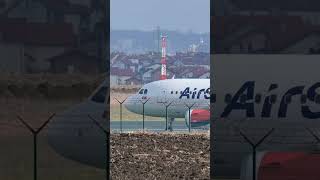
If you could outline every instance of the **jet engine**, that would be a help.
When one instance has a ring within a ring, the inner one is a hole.
[[[303,179],[314,180],[319,179],[320,175],[320,171],[317,169],[320,165],[320,153],[296,152],[258,152],[256,156],[256,180],[284,180]],[[252,180],[253,173],[252,170],[253,165],[252,159],[252,155],[249,155],[243,160],[241,168],[241,175],[240,180]]]
[[[189,109],[185,114],[185,119],[187,127],[189,127],[189,122],[192,122],[191,123],[191,127],[197,127],[204,126],[210,123],[210,112],[209,110],[201,109],[191,109],[190,112],[190,117],[189,114]],[[189,116],[191,120],[192,121],[189,121]]]

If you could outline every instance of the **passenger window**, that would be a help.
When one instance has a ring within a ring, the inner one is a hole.
[[[145,89],[141,89],[139,92],[139,94],[143,94],[144,90]]]
[[[146,88],[144,91],[144,94],[147,94],[148,90]]]
[[[104,103],[106,99],[107,89],[109,88],[105,87],[101,87],[91,99],[93,101],[99,103]]]
[[[178,91],[176,91],[176,94],[178,94]]]
[[[171,94],[173,94],[173,91],[171,91]]]

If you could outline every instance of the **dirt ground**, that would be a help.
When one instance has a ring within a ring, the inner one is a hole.
[[[38,180],[70,180],[74,179],[79,180],[86,180],[90,179],[95,180],[105,179],[105,172],[103,169],[99,169],[76,162],[65,158],[55,152],[48,143],[45,133],[41,133],[38,138],[38,152],[37,156],[38,168]],[[28,132],[23,132],[25,133],[16,136],[2,135],[0,137],[0,180],[33,180],[33,152],[32,135]]]
[[[159,133],[127,133],[125,134],[112,134],[111,139],[111,154],[112,158],[111,169],[112,179],[134,179],[138,180],[143,179],[209,179],[210,166],[209,145],[209,135],[202,133],[185,134]]]

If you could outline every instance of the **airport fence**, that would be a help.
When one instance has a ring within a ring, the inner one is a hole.
[[[158,131],[156,132],[167,131],[184,132],[199,131],[208,130],[209,126],[209,119],[207,120],[208,124],[202,126],[194,127],[192,121],[191,115],[193,109],[204,109],[209,110],[210,106],[209,102],[205,103],[200,101],[196,102],[192,102],[188,100],[184,99],[176,100],[152,98],[143,98],[139,99],[135,98],[129,98],[127,97],[122,99],[118,98],[114,98],[114,102],[110,108],[111,113],[110,122],[112,132],[141,131]],[[170,117],[176,117],[179,116],[176,120]]]

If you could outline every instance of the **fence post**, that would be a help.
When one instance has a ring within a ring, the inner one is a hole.
[[[125,102],[127,98],[126,98],[122,101],[120,101],[116,98],[115,98],[118,102],[120,105],[120,131],[122,134],[122,106],[124,102]]]
[[[168,104],[165,103],[167,102],[163,102],[163,103],[165,107],[166,121],[166,128],[165,129],[167,132],[168,128],[168,110],[169,106],[175,101],[172,101]]]
[[[191,106],[187,104],[184,105],[188,108],[189,124],[188,127],[189,125],[188,129],[189,127],[189,132],[191,132],[191,108],[197,103],[193,103]]]
[[[143,105],[142,109],[143,113],[142,111],[143,115],[143,133],[144,131],[145,117],[145,105],[149,100],[150,98],[147,99],[147,100],[143,102],[143,101],[140,100],[140,101],[142,104]]]
[[[104,128],[97,120],[92,117],[93,116],[88,115],[88,116],[97,126],[105,135],[106,137],[106,149],[107,153],[106,160],[106,168],[105,166],[106,172],[106,180],[109,180],[110,178],[110,143],[109,145],[110,141],[110,132],[109,130]]]
[[[271,134],[274,130],[274,128],[273,128],[266,134],[255,144],[243,133],[242,133],[240,129],[240,134],[252,147],[252,168],[253,166],[252,173],[252,179],[255,180],[256,180],[256,148]]]
[[[52,114],[37,130],[31,127],[22,117],[18,116],[17,115],[18,120],[20,120],[25,127],[32,133],[33,137],[33,148],[34,154],[33,152],[34,158],[33,160],[34,162],[33,172],[34,180],[37,180],[37,136],[42,130],[49,122],[55,115],[56,114]]]

